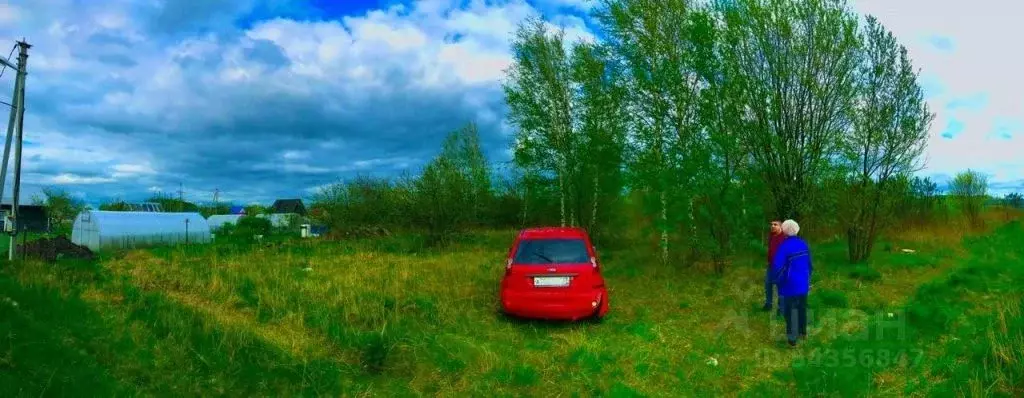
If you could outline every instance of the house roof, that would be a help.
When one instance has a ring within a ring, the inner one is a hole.
[[[272,213],[293,213],[302,215],[306,215],[306,210],[301,200],[302,199],[277,199],[271,207]]]

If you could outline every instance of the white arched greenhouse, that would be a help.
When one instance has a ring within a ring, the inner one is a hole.
[[[130,212],[104,211],[88,210],[80,213],[74,221],[72,233],[72,242],[95,251],[106,249],[118,249],[187,243],[210,243],[211,237],[209,222],[198,213]]]
[[[229,224],[233,225],[237,225],[238,221],[245,215],[235,214],[230,214],[226,215],[211,215],[207,220],[211,231],[216,231],[224,226]]]

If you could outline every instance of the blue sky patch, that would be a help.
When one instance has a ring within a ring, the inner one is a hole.
[[[928,43],[934,48],[940,51],[949,53],[954,51],[955,46],[951,38],[945,36],[937,35],[933,35],[928,38]]]
[[[960,109],[971,110],[979,110],[984,108],[988,105],[989,101],[988,93],[980,92],[966,97],[961,97],[955,98],[947,102],[946,109],[951,111]]]
[[[965,128],[964,123],[958,120],[953,119],[948,122],[947,126],[941,135],[945,138],[950,139],[954,138],[961,133],[962,133]]]
[[[1014,135],[1024,130],[1024,124],[1019,120],[1008,118],[999,118],[994,122],[995,126],[991,135],[995,138],[1005,140],[1009,140],[1013,139]]]
[[[925,99],[933,99],[940,96],[946,92],[946,88],[942,81],[936,76],[932,74],[922,73],[919,80]]]

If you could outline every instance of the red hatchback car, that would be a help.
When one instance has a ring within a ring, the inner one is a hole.
[[[504,277],[501,282],[500,295],[502,309],[506,314],[527,318],[576,321],[582,319],[601,320],[609,310],[609,298],[596,252],[586,231],[580,228],[553,227],[525,229],[519,233],[509,250]]]

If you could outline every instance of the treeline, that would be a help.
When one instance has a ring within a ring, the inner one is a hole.
[[[840,0],[722,0],[700,3],[688,0],[603,0],[594,14],[600,25],[602,41],[569,43],[540,19],[523,23],[512,42],[514,61],[504,85],[509,121],[516,129],[513,166],[498,178],[483,156],[474,126],[454,132],[420,175],[388,180],[365,177],[328,187],[314,199],[314,214],[334,229],[373,225],[426,230],[435,241],[444,241],[466,228],[489,226],[567,225],[584,227],[606,242],[623,242],[625,237],[654,238],[662,261],[712,259],[720,270],[738,249],[761,241],[769,219],[797,218],[810,234],[842,234],[848,241],[851,262],[866,261],[880,232],[892,225],[927,222],[951,208],[932,181],[912,177],[922,167],[921,158],[934,115],[928,107],[907,49],[873,16],[860,17]],[[956,210],[978,223],[987,185],[980,173],[966,172],[950,185],[957,198]]]

